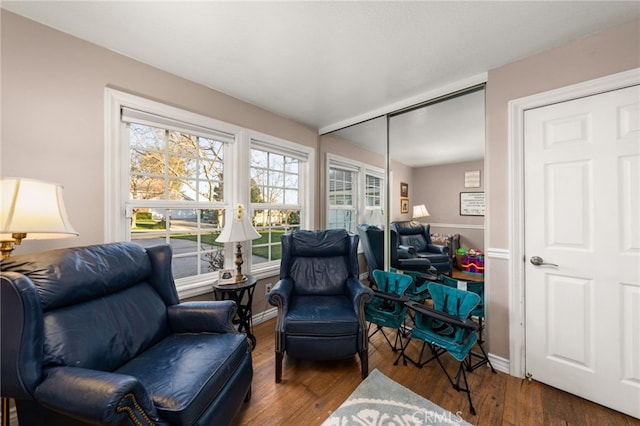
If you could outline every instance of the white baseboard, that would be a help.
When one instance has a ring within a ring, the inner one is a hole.
[[[491,362],[491,363],[496,370],[507,374],[510,374],[510,362],[509,360],[489,353],[488,356]]]
[[[252,321],[254,325],[256,325],[276,317],[277,315],[277,307],[274,307],[252,316]]]

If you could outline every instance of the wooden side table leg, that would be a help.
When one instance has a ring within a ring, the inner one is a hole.
[[[10,426],[10,399],[8,398],[3,397],[1,398],[2,402],[2,425],[5,426]]]

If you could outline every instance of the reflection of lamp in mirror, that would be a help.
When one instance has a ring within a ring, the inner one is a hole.
[[[416,219],[429,216],[429,213],[426,208],[424,204],[420,204],[422,205],[417,205],[413,207],[413,219]]]
[[[71,225],[67,216],[62,194],[62,185],[33,179],[17,178],[2,178],[0,182],[0,232],[1,236],[0,247],[2,259],[9,257],[14,249],[24,238],[35,239],[48,239],[75,236],[79,235]],[[7,234],[12,235],[9,240]]]
[[[229,242],[237,242],[235,256],[236,254],[235,262],[237,270],[236,278],[236,282],[242,282],[246,280],[246,278],[242,273],[243,256],[242,253],[242,241],[253,240],[261,237],[261,236],[252,225],[244,213],[244,207],[242,204],[238,204],[232,219],[226,223],[223,230],[216,240],[216,242],[228,243]]]
[[[370,210],[367,213],[368,218],[367,220],[367,224],[376,226],[380,228],[384,228],[384,216],[382,210],[383,209],[377,208]]]

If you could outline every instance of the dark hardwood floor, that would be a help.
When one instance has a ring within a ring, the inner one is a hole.
[[[468,422],[478,425],[640,425],[640,421],[617,412],[537,382],[518,379],[503,373],[492,374],[489,368],[481,368],[468,375],[474,404],[477,411],[476,417],[470,414],[466,396],[454,390],[436,363],[430,363],[420,369],[412,365],[393,365],[396,356],[380,335],[375,335],[371,341],[369,351],[369,370],[376,368],[388,377],[450,411],[457,413]],[[274,380],[274,336],[275,318],[253,327],[258,343],[253,353],[254,376],[251,401],[244,404],[233,425],[319,425],[351,394],[361,381],[358,357],[332,362],[320,362],[298,361],[285,357],[282,383],[276,384]],[[456,368],[453,358],[445,356],[446,364],[452,369]]]

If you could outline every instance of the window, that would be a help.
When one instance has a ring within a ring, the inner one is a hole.
[[[308,170],[308,155],[302,152],[284,151],[281,147],[259,141],[252,140],[250,171],[251,202],[253,210],[253,223],[262,238],[252,241],[252,247],[254,258],[258,262],[270,263],[279,261],[281,257],[281,235],[288,231],[299,228],[306,209],[301,201],[301,194],[305,175]]]
[[[357,207],[356,202],[357,198],[355,181],[357,176],[355,171],[342,169],[337,166],[332,166],[329,168],[328,199],[328,220],[327,227],[331,229],[345,229],[350,232],[356,232],[356,223]]]
[[[356,224],[363,223],[380,224],[382,215],[383,197],[383,170],[352,160],[330,154],[328,158],[327,185],[327,228],[336,229],[345,229],[350,232],[357,233]]]
[[[225,245],[214,241],[223,229],[227,210],[238,204],[253,205],[254,224],[263,237],[254,242],[254,256],[247,256],[245,251],[243,270],[255,272],[252,261],[266,274],[279,266],[279,233],[292,227],[300,227],[313,222],[313,180],[300,175],[312,176],[313,149],[166,105],[111,89],[105,89],[106,125],[105,182],[106,190],[105,241],[130,240],[145,246],[161,243],[171,244],[173,251],[173,272],[180,297],[190,297],[211,291],[211,282],[217,278],[217,269],[233,267],[235,242]],[[254,144],[258,163],[254,164]]]

